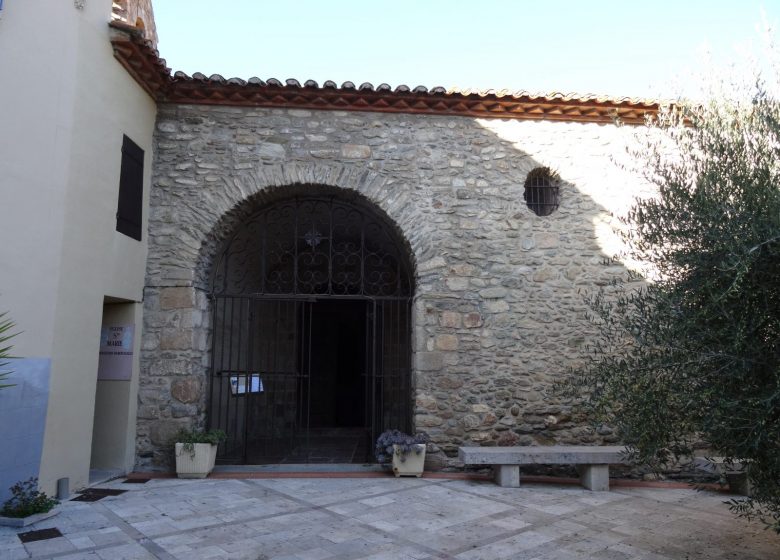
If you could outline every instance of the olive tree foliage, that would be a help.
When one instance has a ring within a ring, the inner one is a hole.
[[[623,220],[626,252],[617,258],[647,263],[652,273],[638,290],[634,281],[620,281],[589,297],[592,317],[600,332],[584,365],[574,374],[574,388],[594,420],[615,425],[640,460],[656,465],[690,456],[705,443],[711,454],[747,464],[754,497],[731,501],[732,509],[743,516],[759,518],[780,533],[780,100],[759,80],[747,96],[715,97],[701,104],[681,104],[666,110],[650,125],[641,147],[633,155],[658,195],[636,201]]]

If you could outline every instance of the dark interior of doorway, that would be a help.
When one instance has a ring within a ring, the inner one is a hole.
[[[300,335],[308,371],[308,382],[299,388],[303,402],[309,401],[308,428],[295,438],[294,444],[275,457],[268,456],[267,450],[263,450],[263,457],[252,458],[251,445],[247,459],[250,464],[274,462],[282,464],[317,463],[362,463],[370,461],[370,429],[367,418],[367,334],[368,302],[364,300],[335,299],[312,302],[309,329]]]
[[[339,428],[355,428],[365,425],[365,388],[364,384],[366,364],[366,302],[350,300],[317,301],[312,308],[311,341],[311,414],[310,427],[316,429]]]

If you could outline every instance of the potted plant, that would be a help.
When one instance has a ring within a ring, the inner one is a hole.
[[[387,430],[378,437],[375,448],[375,454],[379,463],[386,463],[391,459],[393,471],[396,477],[405,476],[411,476],[422,477],[424,466],[426,446],[429,440],[428,435],[423,432],[411,436],[398,430]]]
[[[59,501],[38,490],[38,480],[35,476],[25,481],[17,483],[10,488],[12,496],[5,502],[0,510],[0,525],[16,527],[23,527],[44,520],[57,514],[58,510],[54,509]]]
[[[226,439],[226,433],[221,430],[190,430],[182,429],[176,434],[175,443],[176,470],[178,478],[204,478],[214,469],[218,445]]]

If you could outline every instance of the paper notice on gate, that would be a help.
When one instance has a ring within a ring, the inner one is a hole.
[[[234,395],[244,395],[248,393],[259,393],[264,392],[264,388],[262,380],[259,373],[253,373],[249,374],[231,375],[230,378],[231,393]]]
[[[264,390],[263,383],[261,377],[257,374],[253,374],[251,380],[250,391],[256,393],[263,392]]]

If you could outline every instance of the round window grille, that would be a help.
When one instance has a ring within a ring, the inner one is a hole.
[[[559,188],[557,177],[547,168],[536,168],[529,173],[524,186],[524,198],[528,207],[535,213],[540,216],[547,216],[553,213],[559,207]]]

